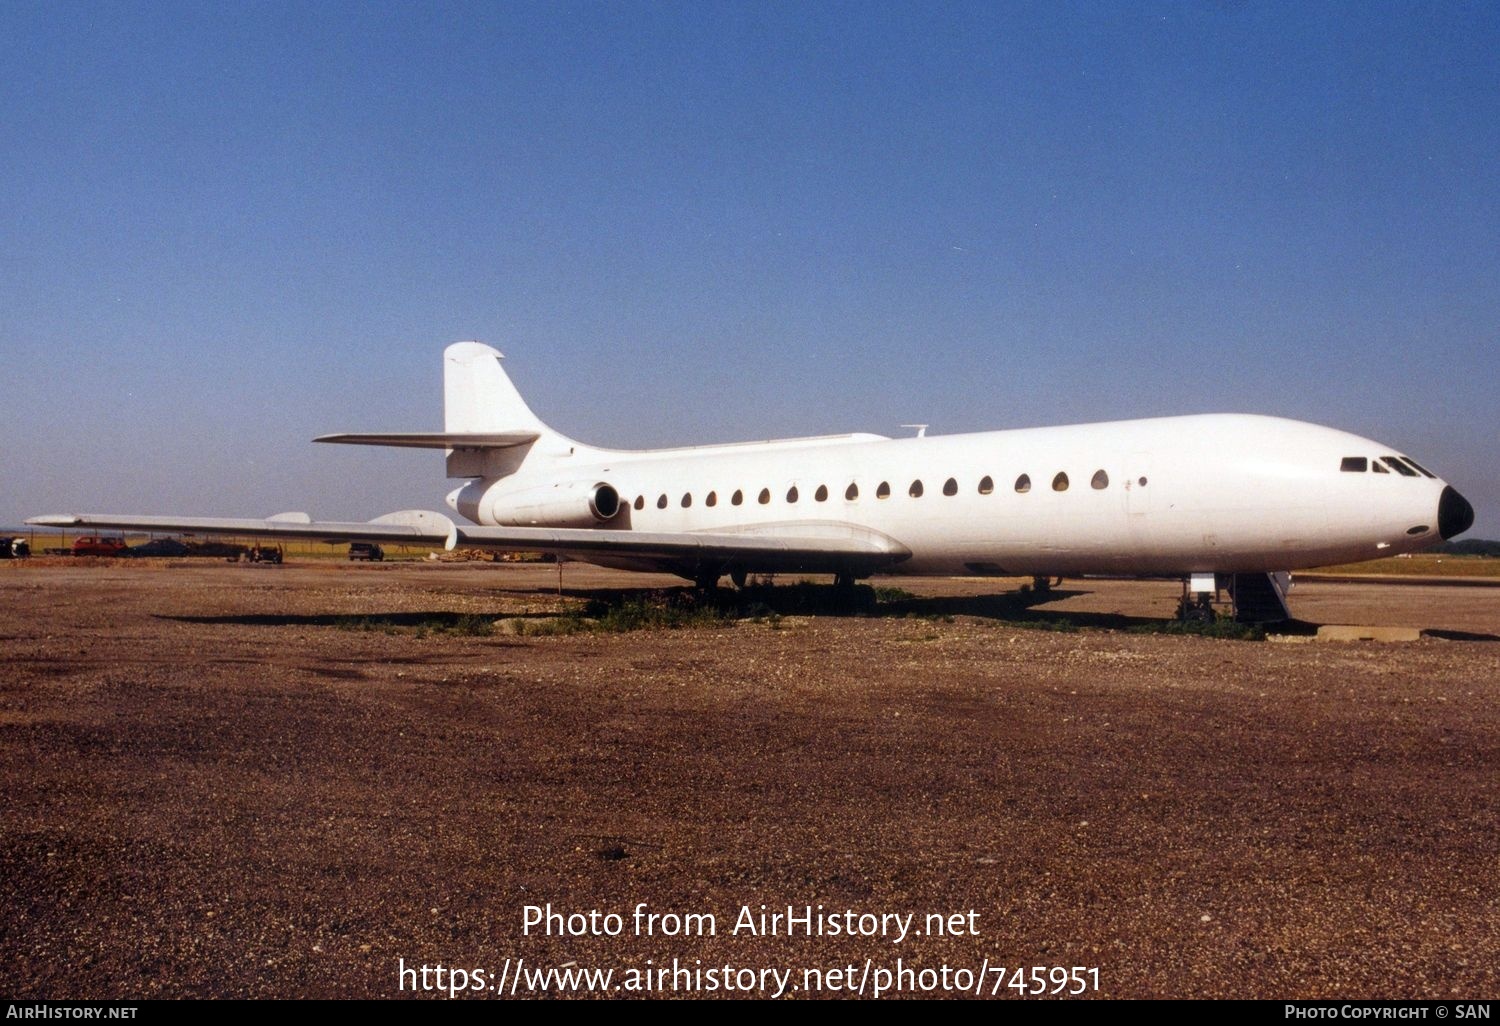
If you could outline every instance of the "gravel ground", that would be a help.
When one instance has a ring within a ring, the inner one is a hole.
[[[709,967],[802,969],[1001,966],[1096,967],[1102,996],[1474,998],[1500,993],[1500,643],[1500,589],[1308,584],[1295,595],[1299,615],[1328,622],[1416,624],[1459,638],[1396,645],[1251,642],[1134,633],[1128,629],[1172,609],[1173,583],[1070,582],[1052,606],[1065,630],[1031,630],[984,615],[995,581],[890,581],[919,595],[884,616],[792,616],[676,630],[558,636],[471,633],[477,617],[542,623],[559,608],[553,568],[478,564],[244,566],[35,562],[0,566],[0,991],[16,997],[400,997],[398,966],[443,965],[500,974],[506,963],[590,968]],[[916,915],[907,938],[735,934],[739,908]],[[621,937],[523,932],[523,908],[550,904],[555,911],[620,913]],[[636,936],[630,914],[641,902],[657,913],[713,913],[715,936]],[[570,597],[652,580],[569,565],[563,578]],[[927,915],[963,913],[958,935],[932,936]]]

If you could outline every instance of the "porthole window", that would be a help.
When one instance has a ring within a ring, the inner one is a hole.
[[[769,503],[771,498],[771,494],[768,488],[763,488],[758,496],[758,503],[764,505]]]
[[[690,493],[684,493],[680,503],[683,508],[688,508],[692,506],[692,498]]]
[[[845,497],[846,501],[853,501],[857,500],[859,493],[857,484],[851,483],[845,491]]]
[[[888,482],[882,481],[877,489],[876,495],[877,499],[888,499],[891,493],[891,489]]]
[[[656,502],[657,508],[662,509],[667,508],[668,502],[668,497],[663,493]]]
[[[737,506],[742,505],[744,498],[742,490],[736,489],[732,496],[731,501],[732,505]]]
[[[709,507],[714,507],[717,503],[717,499],[716,492],[710,491],[705,498],[705,505]]]
[[[1017,479],[1014,486],[1017,493],[1026,493],[1030,491],[1031,487],[1031,482],[1028,474],[1022,474]]]
[[[951,478],[945,482],[942,493],[946,496],[955,496],[958,491],[958,486],[955,479]]]
[[[786,496],[786,500],[789,504],[793,504],[797,502],[799,497],[799,493],[797,488],[794,484],[788,491]]]
[[[1109,479],[1107,474],[1102,468],[1096,471],[1091,480],[1091,487],[1096,490],[1102,490],[1107,488],[1109,484]]]
[[[1069,486],[1069,479],[1065,472],[1059,472],[1054,478],[1052,482],[1052,490],[1059,492],[1066,491]]]
[[[643,510],[645,503],[645,499],[643,495],[636,497],[633,505],[635,510]]]
[[[826,501],[828,497],[828,490],[826,486],[820,485],[815,493],[815,501],[820,502]]]
[[[921,480],[914,480],[909,488],[909,495],[914,498],[921,497],[923,493],[923,486]]]
[[[979,493],[987,495],[993,493],[994,484],[991,476],[985,476],[980,481],[978,487]]]

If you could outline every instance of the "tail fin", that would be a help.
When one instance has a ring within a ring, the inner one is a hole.
[[[544,435],[552,433],[528,407],[502,368],[502,354],[493,348],[475,341],[464,341],[447,346],[444,356],[445,431],[450,433],[533,432]]]
[[[447,477],[499,477],[514,473],[531,454],[568,455],[580,447],[576,443],[548,427],[529,408],[501,366],[503,355],[497,350],[474,340],[450,344],[444,352],[444,402],[445,434],[536,434],[534,443],[506,449],[450,449]]]

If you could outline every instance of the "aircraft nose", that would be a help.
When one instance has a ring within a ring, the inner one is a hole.
[[[1470,503],[1451,486],[1445,486],[1441,492],[1438,510],[1438,526],[1441,537],[1446,540],[1466,531],[1472,526],[1474,519],[1474,511]]]

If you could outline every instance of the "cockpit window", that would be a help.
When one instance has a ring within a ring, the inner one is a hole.
[[[1341,462],[1340,469],[1343,472],[1353,472],[1362,473],[1367,471],[1367,459],[1364,457],[1344,457]]]
[[[1390,472],[1386,467],[1382,465],[1377,461],[1371,463],[1371,471],[1375,473],[1385,474],[1389,474]]]
[[[1401,460],[1418,471],[1424,476],[1430,479],[1436,479],[1436,476],[1414,460],[1408,456],[1401,456]]]
[[[1417,472],[1408,467],[1394,456],[1382,456],[1381,461],[1403,476],[1412,477],[1418,476]]]

